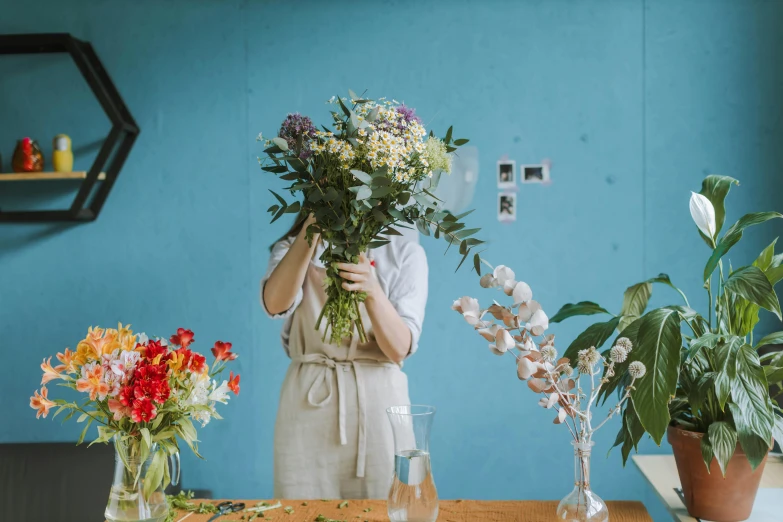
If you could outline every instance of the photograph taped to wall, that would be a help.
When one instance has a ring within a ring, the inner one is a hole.
[[[498,193],[498,221],[516,221],[516,193]]]
[[[508,189],[516,186],[516,166],[514,161],[502,160],[497,162],[497,186],[501,189]]]
[[[550,178],[549,167],[547,164],[535,164],[533,165],[525,165],[520,167],[521,179],[522,183],[548,183]]]

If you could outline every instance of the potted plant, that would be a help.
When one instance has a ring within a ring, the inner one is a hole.
[[[699,193],[692,193],[689,210],[710,253],[701,277],[710,302],[706,315],[692,308],[685,294],[664,274],[628,287],[620,311],[616,316],[593,301],[565,305],[550,321],[557,322],[576,315],[609,314],[611,319],[590,325],[569,347],[563,356],[570,358],[592,345],[599,349],[613,334],[630,339],[635,348],[624,362],[619,364],[601,392],[603,402],[615,390],[625,394],[628,365],[640,360],[648,369],[649,377],[638,382],[630,401],[623,404],[623,422],[614,445],[622,445],[623,462],[647,432],[659,446],[665,433],[672,444],[688,512],[695,517],[721,522],[745,521],[750,515],[766,459],[774,439],[783,440],[783,411],[771,396],[770,386],[783,380],[783,358],[774,353],[759,357],[758,351],[762,346],[783,342],[783,331],[753,339],[761,308],[781,317],[781,308],[773,286],[783,278],[783,254],[774,254],[776,239],[749,265],[735,268],[723,257],[739,242],[745,229],[783,216],[775,211],[745,214],[719,238],[725,218],[725,199],[732,185],[740,184],[728,176],[707,176]],[[674,288],[683,302],[646,311],[654,283]]]

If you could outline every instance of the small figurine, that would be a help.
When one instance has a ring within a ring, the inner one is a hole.
[[[12,165],[14,172],[22,173],[27,172],[42,172],[44,167],[44,157],[36,141],[28,137],[18,141],[12,160]]]
[[[74,157],[71,147],[71,139],[66,134],[58,134],[53,141],[53,150],[52,161],[53,167],[56,172],[72,172]]]

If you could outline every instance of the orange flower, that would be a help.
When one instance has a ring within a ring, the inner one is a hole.
[[[53,401],[48,400],[48,390],[44,385],[40,391],[35,390],[34,396],[30,398],[30,407],[37,410],[36,418],[45,417],[48,415],[50,408],[56,405]]]
[[[90,363],[82,368],[82,378],[76,381],[76,388],[78,392],[90,392],[90,400],[95,401],[97,397],[99,400],[103,400],[110,391],[109,385],[103,381],[103,370],[102,366],[94,363]]]
[[[74,365],[76,352],[72,351],[68,348],[66,348],[63,353],[57,353],[56,356],[57,358],[62,364],[55,367],[54,369],[59,372],[71,373],[75,371],[75,367]]]
[[[90,327],[86,338],[79,343],[77,347],[77,352],[84,355],[87,360],[98,360],[104,354],[110,353],[115,349],[120,348],[120,342],[117,340],[118,334],[117,330],[109,329],[105,330],[97,327],[96,328]]]
[[[235,360],[238,356],[238,354],[231,352],[232,344],[227,342],[217,341],[214,346],[211,350],[217,361],[223,360],[228,361]]]
[[[63,378],[59,371],[51,366],[51,357],[47,358],[49,359],[44,359],[41,365],[41,369],[45,372],[42,377],[41,385],[44,385],[53,380]]]
[[[236,395],[238,395],[240,391],[240,376],[238,373],[235,377],[232,370],[230,374],[228,382],[228,388]]]

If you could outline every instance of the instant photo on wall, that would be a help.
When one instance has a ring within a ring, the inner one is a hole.
[[[501,189],[508,189],[516,187],[516,166],[514,161],[502,160],[497,162],[497,186]]]
[[[549,182],[550,176],[549,169],[549,165],[545,164],[536,164],[532,165],[524,165],[520,167],[521,183],[545,183]]]
[[[515,221],[516,219],[516,193],[498,193],[498,220],[502,222]]]

